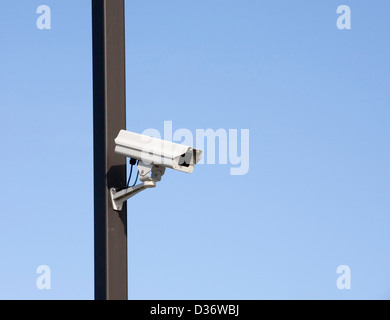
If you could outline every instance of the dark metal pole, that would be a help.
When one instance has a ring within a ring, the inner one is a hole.
[[[93,104],[94,140],[94,201],[95,261],[95,300],[127,300],[128,296],[127,257],[127,210],[125,205],[121,213],[113,211],[109,191],[110,187],[125,187],[126,181],[126,159],[114,153],[114,140],[119,131],[126,128],[125,64],[125,35],[124,0],[92,0],[93,42]]]

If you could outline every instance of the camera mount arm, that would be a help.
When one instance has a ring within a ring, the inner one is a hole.
[[[112,188],[110,190],[113,208],[116,211],[121,211],[123,207],[123,203],[132,197],[144,190],[150,188],[156,187],[156,182],[160,181],[165,172],[165,167],[157,165],[150,164],[146,164],[140,161],[138,165],[139,178],[143,183],[135,186],[122,189]],[[149,175],[151,172],[151,176]]]

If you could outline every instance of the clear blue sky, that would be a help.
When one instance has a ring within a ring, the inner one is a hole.
[[[390,299],[390,125],[390,2],[384,0],[270,1],[248,0],[126,1],[127,75],[127,129],[138,133],[148,128],[163,130],[164,120],[173,121],[173,129],[250,129],[250,172],[245,176],[230,176],[230,165],[200,165],[191,176],[170,170],[156,189],[146,191],[129,201],[129,298],[137,299]],[[3,0],[0,13],[0,197],[1,201],[0,246],[0,299],[93,299],[93,171],[91,5],[89,0],[37,0],[19,1]],[[49,265],[52,273],[52,290],[40,291],[35,285],[38,265]],[[38,30],[36,9],[41,3],[50,6],[52,13],[52,30]],[[352,29],[340,31],[336,26],[337,6],[350,5],[352,12]],[[341,265],[350,265],[352,286],[350,291],[338,291],[336,268]]]

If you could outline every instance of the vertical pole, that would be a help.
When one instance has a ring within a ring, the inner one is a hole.
[[[93,113],[94,135],[94,189],[95,273],[95,300],[127,300],[128,295],[127,288],[128,284],[127,271],[127,224],[126,205],[120,213],[113,211],[109,190],[112,187],[125,187],[126,181],[126,159],[114,153],[114,140],[119,131],[126,128],[125,64],[125,35],[124,0],[92,0],[93,44]]]

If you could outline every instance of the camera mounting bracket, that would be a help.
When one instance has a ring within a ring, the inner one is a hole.
[[[123,207],[123,203],[132,197],[144,190],[150,188],[156,187],[156,183],[160,181],[165,172],[165,167],[157,165],[149,164],[145,164],[144,162],[140,161],[138,165],[139,178],[142,183],[133,187],[124,188],[124,189],[111,188],[110,191],[112,202],[113,209],[116,211],[121,211]]]

